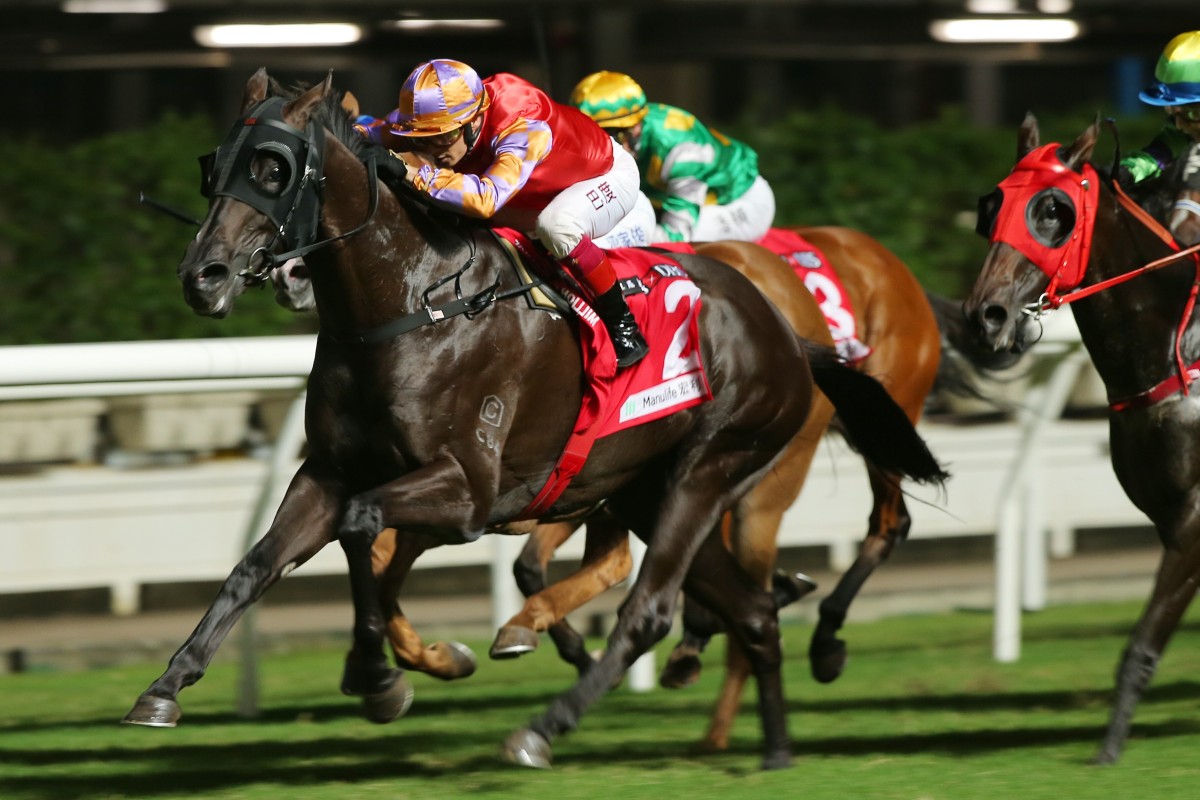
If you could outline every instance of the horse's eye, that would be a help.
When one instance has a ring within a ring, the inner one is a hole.
[[[269,196],[279,196],[288,184],[290,177],[290,169],[288,165],[274,155],[266,155],[251,164],[250,174],[249,178],[252,185],[260,192]]]
[[[1076,215],[1074,204],[1062,190],[1050,188],[1037,193],[1029,202],[1026,209],[1026,223],[1034,239],[1047,247],[1056,248],[1065,243],[1075,229]]]

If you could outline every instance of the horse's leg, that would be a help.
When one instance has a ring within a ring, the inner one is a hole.
[[[598,662],[572,688],[555,699],[545,713],[533,720],[528,728],[515,731],[505,744],[507,758],[522,765],[546,767],[550,761],[550,742],[561,733],[575,729],[583,713],[618,681],[631,664],[669,632],[676,599],[686,577],[697,584],[702,598],[733,618],[731,629],[748,643],[759,679],[760,707],[764,733],[764,768],[784,767],[790,759],[780,675],[781,658],[776,611],[770,594],[758,588],[734,560],[719,538],[702,533],[715,527],[720,511],[711,507],[722,485],[728,486],[728,461],[713,457],[687,475],[678,478],[660,510],[659,522],[650,538],[644,562]],[[696,559],[703,582],[688,571]],[[703,480],[695,472],[719,471]]]
[[[775,706],[782,701],[782,679],[777,665],[781,662],[776,601],[771,594],[762,589],[763,578],[739,569],[736,581],[722,573],[720,565],[714,571],[698,558],[685,585],[689,594],[723,617],[734,635],[727,644],[726,674],[704,743],[708,749],[725,749],[728,745],[728,733],[738,709],[746,680],[753,672],[759,686],[759,711],[766,732],[776,727],[784,738],[782,746],[774,750],[768,748],[764,767],[786,767],[789,757],[786,736],[785,708]],[[767,629],[758,628],[764,618],[771,619]],[[729,603],[732,594],[740,596],[733,604]],[[713,556],[708,563],[718,564]],[[769,564],[764,573],[771,572]]]
[[[388,678],[400,671],[389,669],[382,649],[386,629],[379,582],[373,570],[371,550],[380,533],[387,527],[400,531],[424,529],[445,532],[445,540],[466,541],[482,536],[484,524],[469,481],[460,463],[452,457],[445,456],[380,487],[356,495],[347,502],[337,533],[347,559],[355,617],[353,644],[347,657],[342,689],[344,693],[363,697],[365,715],[376,722],[395,717],[399,701]],[[422,547],[433,542],[422,538]]]
[[[765,587],[771,586],[771,576],[777,553],[777,536],[783,515],[799,496],[821,439],[833,414],[832,403],[823,395],[817,392],[813,397],[812,408],[805,425],[789,445],[782,458],[765,478],[747,494],[723,520],[724,539],[744,568]],[[672,651],[660,676],[660,684],[665,688],[680,688],[698,681],[702,665],[699,657],[718,628],[713,624],[712,615],[700,608],[690,599],[685,599],[684,638]],[[780,576],[776,590],[777,609],[804,596],[816,587],[806,576]],[[742,668],[742,684],[747,673]]]
[[[588,522],[585,550],[581,569],[569,577],[545,589],[546,568],[553,553],[573,531],[574,525],[540,525],[531,536],[514,568],[519,587],[529,598],[522,610],[501,628],[491,648],[492,658],[514,657],[536,648],[538,632],[549,630],[563,659],[577,668],[581,674],[592,666],[593,660],[586,650],[584,639],[564,619],[567,614],[627,578],[632,566],[627,531],[615,521],[597,519]]]
[[[764,588],[769,587],[777,553],[776,539],[784,510],[773,504],[765,508],[755,507],[754,502],[746,502],[747,508],[734,513],[734,535],[730,541],[734,556],[756,585]],[[751,673],[752,665],[738,640],[727,641],[725,676],[704,742],[709,749],[727,749],[730,730],[739,708],[744,686]]]
[[[874,503],[869,520],[869,531],[853,564],[841,578],[832,593],[822,600],[819,607],[819,620],[814,630],[809,649],[810,666],[813,676],[821,683],[833,682],[842,672],[847,660],[846,643],[836,636],[847,616],[850,605],[874,570],[887,559],[896,543],[905,539],[911,526],[911,520],[896,476],[885,474],[868,464],[868,475],[874,499]]]
[[[1168,546],[1162,556],[1151,596],[1143,613],[1134,628],[1117,670],[1116,695],[1107,731],[1096,757],[1097,764],[1113,763],[1118,759],[1129,733],[1135,708],[1149,683],[1165,648],[1197,590],[1197,580],[1200,575],[1200,539],[1195,533],[1200,527],[1200,518],[1192,514],[1187,527],[1190,532],[1185,544]]]
[[[181,714],[176,698],[182,689],[200,680],[220,644],[244,611],[281,577],[305,562],[332,540],[340,501],[336,484],[316,476],[306,461],[293,479],[270,528],[233,569],[202,619],[186,641],[172,657],[166,671],[147,688],[122,722],[159,727],[174,727]]]
[[[852,602],[875,569],[888,558],[896,544],[907,537],[912,523],[898,477],[879,470],[868,461],[866,465],[873,498],[868,531],[855,560],[834,589],[820,604],[818,623],[814,630],[809,649],[810,668],[815,679],[823,683],[832,682],[843,672],[847,659],[846,643],[836,636],[846,620]],[[890,335],[898,326],[891,318],[896,314],[894,298],[890,304],[870,306],[870,335],[873,351],[861,367],[869,374],[880,376],[889,394],[904,411],[912,423],[916,426],[936,376],[940,355],[940,340],[935,319],[931,317],[922,325],[920,317],[914,315],[907,322],[913,331],[909,336]],[[914,284],[914,289],[919,297],[924,293]]]
[[[380,581],[380,603],[385,615],[388,639],[397,661],[401,666],[445,680],[464,678],[474,673],[477,664],[473,652],[461,643],[439,641],[427,646],[404,615],[399,602],[399,596],[403,583],[417,557],[428,549],[433,543],[422,543],[416,535],[397,536],[395,529],[385,529],[377,539],[371,549],[373,572]]]

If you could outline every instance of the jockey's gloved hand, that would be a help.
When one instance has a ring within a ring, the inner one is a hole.
[[[408,170],[406,163],[397,155],[384,146],[380,145],[375,145],[371,148],[375,155],[378,176],[389,184],[399,184],[404,183]]]

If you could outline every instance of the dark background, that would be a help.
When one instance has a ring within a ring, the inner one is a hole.
[[[156,119],[164,109],[224,118],[234,111],[245,79],[260,65],[287,81],[318,79],[334,68],[337,86],[352,89],[371,113],[382,114],[394,107],[399,84],[416,62],[433,57],[459,57],[484,74],[510,70],[539,83],[562,101],[579,77],[600,68],[631,72],[655,99],[687,107],[712,124],[747,117],[769,121],[787,110],[831,104],[882,123],[904,125],[935,117],[944,105],[959,105],[977,125],[1016,124],[1027,108],[1039,112],[1079,107],[1115,114],[1139,113],[1135,91],[1149,79],[1161,48],[1177,33],[1200,28],[1200,5],[1194,0],[1077,0],[1069,14],[1085,26],[1082,38],[1063,44],[953,45],[936,43],[927,32],[931,19],[965,15],[962,0],[530,0],[526,2],[351,0],[336,3],[307,0],[169,0],[166,13],[143,15],[65,14],[58,0],[6,0],[0,4],[0,79],[6,100],[0,131],[75,138],[138,127]],[[195,24],[286,21],[356,21],[368,29],[363,42],[347,47],[208,50],[192,41]],[[386,21],[420,17],[502,19],[503,28],[481,32],[389,30]],[[1029,11],[1037,9],[1032,0],[1020,0]]]

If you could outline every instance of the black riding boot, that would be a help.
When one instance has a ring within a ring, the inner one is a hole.
[[[614,346],[618,367],[628,367],[641,360],[648,352],[648,346],[637,324],[624,299],[619,284],[614,284],[610,289],[595,299],[595,309],[608,330]]]

